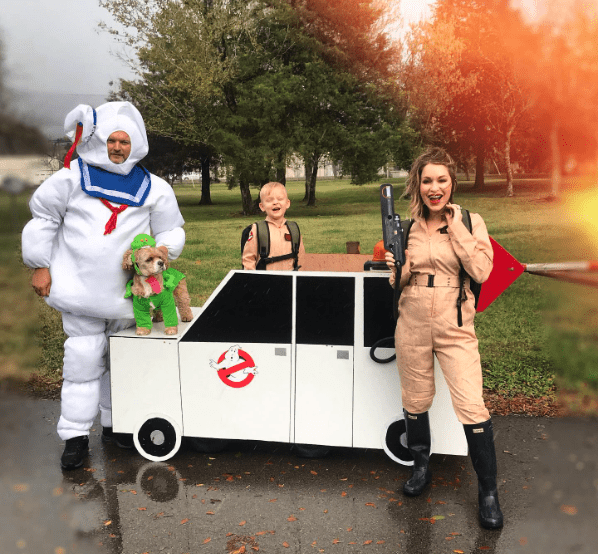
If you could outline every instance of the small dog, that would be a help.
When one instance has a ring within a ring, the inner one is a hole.
[[[165,321],[165,334],[172,335],[178,333],[178,319],[176,313],[176,307],[179,311],[181,321],[185,322],[193,320],[193,316],[190,306],[190,299],[185,278],[180,272],[168,268],[168,251],[166,247],[145,246],[134,250],[130,249],[124,253],[122,265],[123,269],[128,271],[135,269],[134,279],[127,286],[127,296],[133,296],[135,318],[137,323],[136,334],[141,336],[150,334],[152,326],[152,320],[150,316],[150,303],[155,306],[154,321]]]

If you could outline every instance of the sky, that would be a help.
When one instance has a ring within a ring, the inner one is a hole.
[[[51,138],[61,137],[63,133],[62,125],[66,114],[79,103],[97,106],[103,103],[110,90],[110,81],[117,83],[120,78],[129,79],[134,75],[115,54],[124,53],[123,48],[108,34],[98,30],[100,20],[110,24],[112,20],[108,11],[100,7],[98,0],[0,0],[0,37],[4,46],[4,66],[6,85],[12,93],[12,110]],[[430,14],[431,0],[397,0],[406,25]],[[534,7],[537,0],[514,0]]]
[[[109,12],[99,7],[98,0],[0,0],[0,36],[4,46],[4,68],[6,84],[12,94],[12,108],[29,123],[35,125],[46,134],[62,136],[62,124],[67,113],[80,102],[95,106],[103,103],[110,90],[109,82],[124,78],[131,78],[132,74],[124,64],[113,55],[123,50],[109,34],[99,31],[98,26],[99,21],[111,21]]]

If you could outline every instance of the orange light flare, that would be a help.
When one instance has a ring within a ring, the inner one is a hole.
[[[559,280],[598,287],[598,198],[595,188],[580,191],[574,189],[563,192],[562,220],[574,226],[578,231],[580,238],[580,243],[588,245],[587,249],[582,251],[579,257],[586,258],[582,261],[569,262],[526,264],[525,272],[551,277]]]

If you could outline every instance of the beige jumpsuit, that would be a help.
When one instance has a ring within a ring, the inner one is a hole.
[[[425,220],[414,220],[408,238],[409,268],[404,267],[401,278],[402,291],[399,303],[399,318],[397,324],[395,338],[404,409],[413,414],[427,412],[432,404],[435,392],[433,355],[436,354],[449,388],[454,409],[460,422],[464,424],[474,424],[487,421],[490,417],[483,400],[483,382],[478,343],[474,329],[475,301],[467,279],[465,289],[467,298],[462,304],[463,327],[458,327],[457,310],[460,262],[468,274],[478,282],[486,281],[492,269],[493,252],[485,224],[480,215],[471,213],[472,234],[460,220],[447,228],[442,226],[429,237]],[[434,275],[432,285],[429,275]],[[391,276],[391,286],[395,282]]]
[[[268,224],[270,236],[270,257],[278,256],[290,253],[292,250],[292,243],[285,219],[280,222],[275,222],[266,217],[265,219]],[[243,251],[242,258],[243,268],[246,270],[255,270],[259,257],[257,243],[257,226],[253,223],[250,235],[245,244]],[[294,258],[287,259],[271,263],[266,266],[266,270],[293,270],[294,266]],[[300,240],[298,259],[298,264],[301,265],[301,261],[305,251],[302,238]]]

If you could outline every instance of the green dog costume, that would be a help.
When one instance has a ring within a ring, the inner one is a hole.
[[[165,327],[174,327],[178,325],[178,318],[173,293],[176,287],[185,275],[173,268],[168,268],[162,273],[163,281],[163,288],[154,276],[147,279],[154,293],[148,298],[134,296],[131,291],[133,280],[129,281],[126,286],[125,298],[133,296],[133,302],[134,316],[138,327],[152,329],[152,322],[150,311],[151,305],[162,311]],[[157,246],[155,240],[147,234],[141,234],[136,236],[131,244],[132,253],[131,257],[136,273],[141,274],[135,260],[135,254],[140,248]]]

